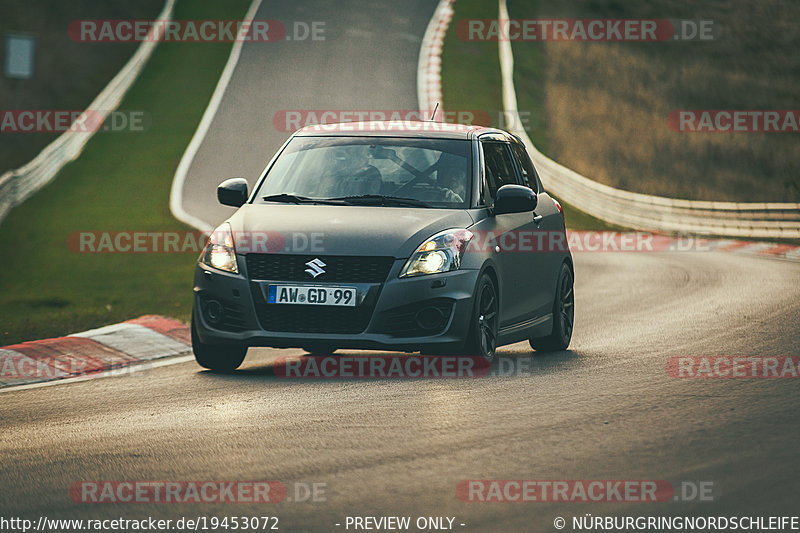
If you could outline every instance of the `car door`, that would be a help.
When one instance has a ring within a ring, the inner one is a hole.
[[[563,225],[563,219],[554,200],[543,190],[540,179],[524,146],[521,142],[514,140],[510,145],[515,161],[521,174],[523,184],[534,190],[537,194],[537,206],[535,210],[535,215],[538,219],[538,223],[534,220],[532,229],[542,237],[534,239],[535,249],[530,251],[534,255],[530,259],[534,263],[533,267],[537,273],[535,280],[535,285],[532,289],[536,294],[535,298],[537,314],[542,315],[551,312],[552,300],[555,294],[555,287],[562,262],[566,254],[567,241]]]
[[[536,228],[533,211],[521,213],[510,213],[484,219],[478,226],[478,230],[483,233],[482,240],[495,248],[494,260],[500,272],[501,283],[499,288],[500,298],[500,329],[534,318],[538,314],[545,314],[540,310],[547,305],[541,287],[537,280],[542,274],[541,267],[535,259],[535,255],[524,248],[529,245],[528,240]],[[522,184],[520,173],[514,160],[509,143],[490,138],[481,141],[484,163],[483,199],[487,207],[492,207],[498,190],[504,185],[513,184]]]

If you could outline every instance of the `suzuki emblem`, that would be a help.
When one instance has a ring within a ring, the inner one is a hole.
[[[309,268],[304,271],[314,278],[320,275],[325,273],[324,267],[327,265],[323,261],[318,258],[316,258],[304,264],[309,267]]]

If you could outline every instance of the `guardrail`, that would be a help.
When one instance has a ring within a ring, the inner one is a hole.
[[[52,180],[65,165],[79,156],[86,144],[96,131],[78,131],[82,128],[75,128],[75,131],[67,130],[46,147],[31,161],[21,168],[5,172],[0,178],[0,224],[12,208],[20,204],[38,190]],[[146,38],[139,46],[133,56],[91,103],[87,109],[92,111],[92,122],[103,120],[116,109],[150,57],[162,36],[164,24],[156,24],[151,29]],[[175,0],[167,0],[158,18],[159,22],[171,19]],[[86,119],[85,112],[75,122],[80,122]]]
[[[800,239],[800,203],[746,203],[695,201],[662,197],[632,192],[614,188],[589,179],[547,157],[536,148],[522,125],[518,112],[513,76],[513,55],[510,40],[498,39],[502,78],[503,103],[509,132],[519,136],[526,146],[543,181],[550,192],[579,209],[606,222],[639,230],[735,237]],[[452,0],[440,0],[423,41],[418,70],[418,95],[421,111],[429,111],[436,97],[441,98],[441,44],[452,14]],[[499,0],[499,20],[509,20],[506,0]]]

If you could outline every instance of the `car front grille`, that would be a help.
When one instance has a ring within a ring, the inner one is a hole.
[[[257,280],[336,282],[379,283],[385,282],[394,260],[392,257],[349,256],[313,256],[278,254],[247,254],[246,259],[247,270],[250,280]],[[315,278],[305,271],[309,267],[306,263],[315,259],[319,259],[326,265],[322,268],[326,271]]]
[[[268,331],[298,333],[343,334],[357,334],[363,332],[369,323],[373,310],[373,306],[342,307],[268,304],[260,303],[256,305],[257,315],[263,329]]]

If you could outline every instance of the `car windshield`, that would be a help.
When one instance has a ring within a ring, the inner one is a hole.
[[[335,201],[345,205],[372,205],[432,208],[464,208],[468,207],[471,178],[471,144],[470,140],[367,137],[295,137],[284,149],[269,171],[256,196],[256,202],[312,203],[316,200]]]

